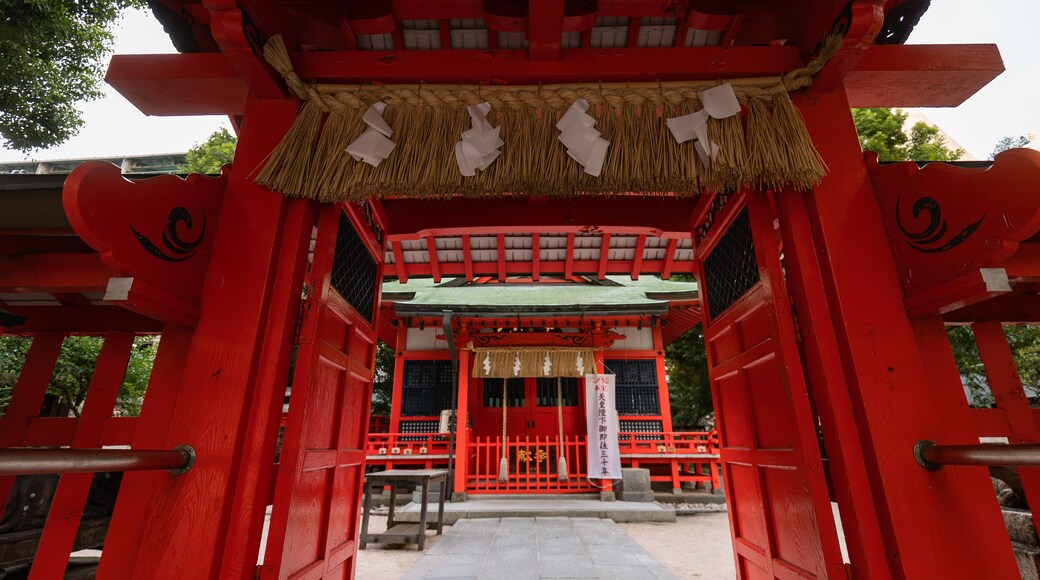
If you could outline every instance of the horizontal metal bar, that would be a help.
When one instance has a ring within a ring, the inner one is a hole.
[[[989,444],[967,445],[938,445],[931,441],[923,440],[916,443],[914,447],[914,457],[923,468],[934,471],[945,465],[999,466],[1010,467],[1040,466],[1040,444]]]
[[[156,470],[164,469],[175,475],[186,473],[194,464],[196,456],[194,449],[188,445],[181,445],[171,450],[93,449],[35,448],[14,448],[0,449],[0,476],[7,475],[54,474],[71,473],[90,473],[114,471]]]

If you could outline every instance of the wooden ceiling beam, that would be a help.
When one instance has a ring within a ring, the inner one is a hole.
[[[726,50],[715,47],[630,49],[576,49],[565,51],[559,61],[530,61],[522,51],[471,51],[459,50],[382,52],[350,51],[295,53],[292,58],[301,77],[320,81],[379,82],[475,83],[491,81],[510,83],[687,80],[779,75],[803,65],[797,47],[736,47]],[[852,107],[917,107],[958,106],[1005,70],[996,44],[972,45],[872,45],[842,79]],[[150,115],[169,116],[209,114],[241,115],[250,87],[220,53],[156,55],[114,55],[105,79],[140,110]]]

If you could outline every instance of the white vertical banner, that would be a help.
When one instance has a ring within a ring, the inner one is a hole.
[[[596,479],[620,479],[622,475],[618,441],[618,420],[615,404],[615,375],[587,374],[585,380],[588,440],[587,445],[588,477]]]

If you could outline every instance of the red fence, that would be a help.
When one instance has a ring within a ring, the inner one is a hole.
[[[509,464],[509,479],[505,482],[498,482],[499,467],[502,451],[501,437],[469,437],[466,481],[468,492],[480,494],[524,493],[569,493],[594,491],[598,489],[587,480],[585,435],[568,436],[563,443],[568,467],[568,481],[561,481],[558,476],[559,440],[554,436],[526,436],[510,438],[507,443],[507,457]],[[699,483],[716,489],[720,487],[718,472],[718,437],[716,431],[706,432],[655,432],[619,433],[619,448],[623,467],[646,468],[651,471],[651,481],[670,481],[674,490],[681,488],[683,483]],[[368,463],[388,468],[407,466],[442,467],[447,465],[449,439],[447,434],[370,433],[366,449]]]
[[[478,437],[469,444],[471,462],[467,475],[467,491],[474,493],[566,493],[594,491],[595,489],[587,479],[585,436],[564,437],[563,446],[569,476],[566,481],[560,480],[558,472],[558,459],[560,455],[560,439],[555,436],[522,436],[507,439],[505,456],[509,465],[509,476],[505,482],[499,482],[500,461],[503,456],[501,437]]]

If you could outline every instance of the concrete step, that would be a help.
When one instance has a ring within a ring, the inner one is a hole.
[[[592,497],[576,499],[547,499],[540,495],[514,499],[475,497],[466,502],[446,503],[444,517],[445,524],[453,524],[460,519],[475,519],[513,517],[555,517],[606,518],[618,523],[637,522],[676,522],[676,512],[673,508],[654,503],[614,501],[604,502]],[[411,503],[395,511],[395,519],[404,522],[419,522],[420,504]],[[437,516],[437,504],[432,502],[428,507],[428,521],[435,521]]]

